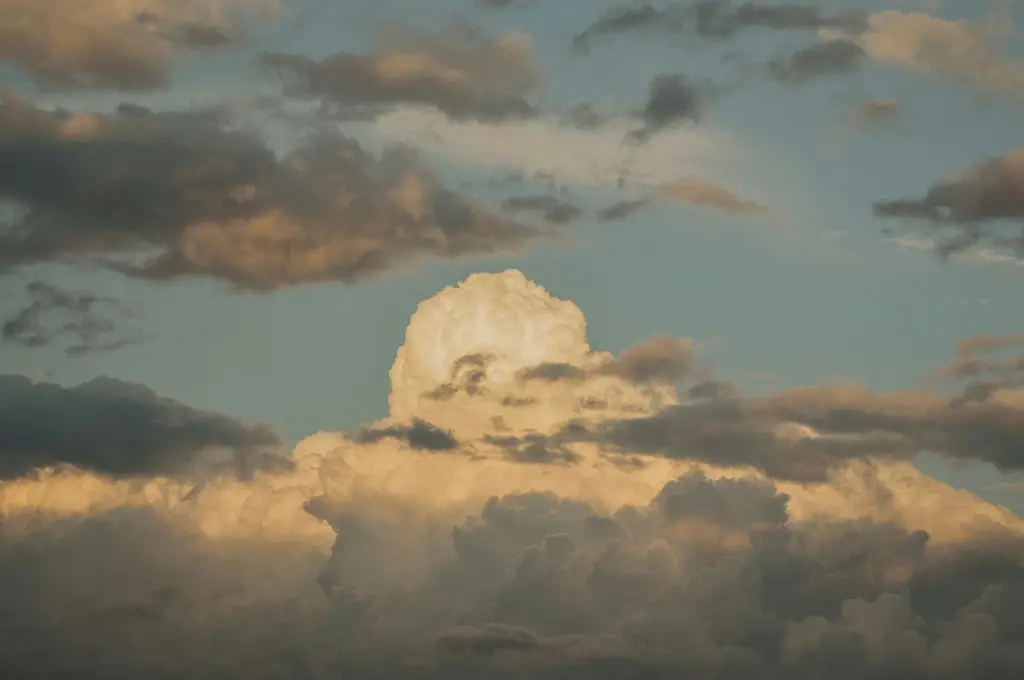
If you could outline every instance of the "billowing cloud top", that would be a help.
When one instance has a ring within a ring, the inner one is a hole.
[[[570,417],[611,409],[619,413],[652,412],[656,404],[672,401],[671,389],[663,386],[640,388],[623,373],[611,369],[617,361],[608,353],[592,351],[587,341],[585,316],[572,302],[557,299],[514,269],[498,274],[477,274],[421,303],[408,326],[405,344],[400,348],[391,371],[392,392],[389,401],[392,417],[401,420],[417,417],[455,431],[471,433],[551,432]],[[634,358],[643,349],[633,349]]]

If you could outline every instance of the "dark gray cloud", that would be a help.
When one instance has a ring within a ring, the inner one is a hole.
[[[29,301],[0,324],[0,339],[27,347],[40,347],[62,342],[66,343],[65,351],[68,355],[77,356],[125,347],[143,341],[144,337],[138,333],[125,333],[121,326],[132,318],[131,311],[116,299],[85,292],[66,290],[42,281],[32,281],[25,286]]]
[[[314,131],[304,144],[279,157],[260,140],[231,126],[231,121],[218,112],[180,114],[150,112],[139,107],[123,107],[116,114],[76,115],[42,110],[10,96],[0,103],[0,197],[24,208],[0,233],[0,274],[24,265],[54,261],[94,263],[151,281],[207,276],[250,290],[268,290],[306,283],[329,281],[355,282],[426,257],[457,258],[515,252],[544,232],[502,218],[466,196],[445,188],[408,147],[393,147],[376,158],[351,139],[331,130]]]
[[[488,366],[494,357],[488,354],[475,353],[461,357],[453,363],[450,374],[449,381],[441,385],[436,389],[424,395],[426,398],[436,401],[446,401],[462,391],[471,396],[487,393],[486,383]]]
[[[648,97],[640,116],[644,126],[631,134],[636,140],[645,142],[659,132],[684,122],[696,123],[700,120],[702,101],[701,88],[684,74],[662,74],[655,77],[649,85]]]
[[[451,433],[419,419],[415,419],[409,426],[391,426],[376,428],[366,428],[361,430],[356,434],[355,439],[358,443],[372,443],[385,439],[397,439],[405,441],[412,449],[432,451],[450,451],[458,448],[459,444],[456,438]]]
[[[623,349],[617,356],[589,369],[562,362],[546,362],[521,370],[517,377],[522,383],[534,380],[552,382],[565,381],[580,382],[602,375],[613,375],[637,384],[661,383],[666,384],[677,384],[692,376],[695,367],[691,340],[685,339],[675,339],[656,332],[649,340]]]
[[[539,85],[541,77],[529,39],[521,33],[490,37],[471,24],[459,23],[437,33],[411,29],[399,32],[395,38],[367,54],[340,53],[318,60],[295,54],[273,53],[262,55],[263,66],[286,77],[285,92],[292,95],[321,98],[342,108],[342,113],[352,110],[382,108],[403,104],[431,105],[454,119],[498,120],[533,116],[537,112],[527,99]]]
[[[775,478],[802,481],[824,480],[829,471],[854,459],[909,459],[926,450],[961,460],[987,461],[1002,470],[1024,470],[1024,414],[1018,409],[992,398],[994,390],[979,393],[979,384],[965,386],[962,396],[947,399],[928,392],[874,393],[867,390],[817,387],[785,391],[764,397],[704,399],[666,408],[652,417],[607,422],[596,428],[569,428],[553,439],[561,444],[573,441],[604,443],[616,450],[695,460],[723,466],[751,466]]]
[[[0,60],[15,64],[46,87],[81,88],[89,87],[134,91],[158,88],[168,85],[171,69],[181,53],[191,50],[221,47],[237,40],[244,35],[246,26],[251,27],[272,16],[273,12],[261,16],[255,12],[276,8],[274,0],[229,0],[217,3],[167,2],[126,3],[115,0],[98,0],[88,3],[57,3],[28,0],[0,0],[0,15],[13,18],[0,24]]]
[[[239,471],[245,472],[281,461],[276,456],[282,443],[277,434],[265,425],[249,425],[222,414],[200,410],[158,395],[146,387],[109,378],[98,378],[71,388],[49,383],[37,383],[24,376],[0,376],[0,477],[15,477],[40,467],[67,464],[112,475],[127,476],[185,472],[204,462],[204,456],[216,450],[228,451]]]
[[[830,28],[856,33],[867,29],[866,13],[858,11],[829,15],[815,4],[770,4],[758,2],[735,3],[730,0],[699,0],[691,2],[668,2],[656,7],[649,3],[640,5],[615,7],[607,10],[587,28],[573,38],[573,45],[579,51],[586,51],[594,39],[608,36],[644,32],[658,32],[669,35],[693,35],[712,40],[730,40],[745,30],[756,28],[779,31],[788,30],[813,31]]]
[[[694,368],[692,344],[688,339],[674,339],[656,332],[648,341],[623,349],[615,360],[602,367],[602,372],[620,377],[635,383],[647,383],[658,382],[670,384],[676,384],[691,376]]]
[[[549,194],[542,195],[519,196],[507,198],[502,202],[502,206],[506,211],[513,212],[526,211],[539,212],[545,221],[556,224],[566,224],[580,218],[584,211],[577,206],[565,200]]]
[[[1016,148],[1001,156],[993,157],[973,166],[956,179],[935,184],[922,197],[890,199],[876,202],[873,209],[876,217],[925,221],[935,226],[940,234],[940,252],[945,255],[957,252],[978,244],[1024,253],[1024,230],[1020,227],[1024,217],[1024,148]]]
[[[502,448],[509,459],[519,463],[530,464],[573,463],[578,461],[579,457],[566,447],[552,441],[548,438],[538,434],[528,434],[522,437],[503,437],[487,436],[486,441]]]
[[[550,382],[565,381],[585,381],[589,376],[588,372],[584,369],[572,364],[561,362],[546,362],[523,370],[518,374],[518,378],[525,383],[534,380]]]
[[[800,84],[820,77],[845,74],[856,70],[861,64],[865,56],[863,48],[857,43],[847,40],[830,40],[816,43],[793,53],[786,58],[770,62],[768,66],[768,74],[777,81],[786,84]]]
[[[601,220],[610,221],[622,220],[641,210],[650,204],[650,199],[646,198],[620,201],[600,210],[598,214]]]

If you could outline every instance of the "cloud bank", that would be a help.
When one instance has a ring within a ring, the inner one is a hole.
[[[351,283],[428,257],[457,258],[519,251],[545,231],[515,223],[462,194],[446,188],[409,147],[394,146],[376,157],[336,130],[321,129],[281,156],[262,140],[233,126],[220,112],[159,113],[128,104],[109,114],[79,114],[41,109],[14,95],[0,100],[0,196],[19,208],[0,234],[0,274],[31,264],[60,261],[102,265],[138,278],[157,281],[196,277],[217,279],[242,289],[269,290],[306,283],[337,281]]]
[[[352,433],[317,433],[295,447],[287,468],[257,470],[247,481],[237,475],[116,477],[67,468],[44,469],[0,483],[0,576],[11,594],[0,600],[8,671],[35,677],[301,678],[352,677],[624,678],[693,676],[720,680],[884,677],[971,680],[1015,678],[1024,661],[1019,601],[1024,583],[1024,524],[1012,513],[926,476],[888,448],[886,437],[857,439],[854,433],[895,432],[935,445],[941,437],[980,446],[997,442],[973,427],[997,427],[996,421],[951,423],[948,401],[818,390],[783,392],[757,401],[721,389],[677,390],[716,384],[687,341],[658,336],[615,355],[590,349],[581,310],[513,272],[472,276],[419,305],[391,372],[390,417]],[[655,455],[641,440],[620,451],[578,434],[674,417],[683,409],[690,416],[668,441],[676,456]],[[945,379],[1006,378],[1006,365],[976,362],[1018,339],[976,337],[958,348],[955,367],[939,371]],[[807,454],[800,441],[830,463],[819,478],[789,482],[754,464],[766,444],[782,457]],[[1000,403],[1005,424],[1024,413],[1017,388],[1007,385],[979,398],[984,410]],[[717,438],[726,454],[713,459],[700,450]],[[61,402],[63,389],[44,385],[42,392]],[[1021,447],[1004,439],[1007,459]],[[543,456],[556,446],[569,456]]]

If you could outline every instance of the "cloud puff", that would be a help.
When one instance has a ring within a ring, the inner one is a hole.
[[[207,276],[255,291],[321,281],[354,282],[425,257],[454,258],[516,251],[543,233],[495,214],[468,197],[447,189],[408,147],[389,148],[378,158],[334,130],[317,132],[306,143],[279,157],[259,139],[237,130],[219,113],[155,113],[138,107],[121,107],[116,113],[95,115],[45,111],[12,96],[0,103],[0,194],[23,209],[0,236],[0,273],[26,264],[62,260],[101,264],[134,276],[154,280]]]
[[[339,53],[319,60],[297,55],[273,53],[262,56],[263,65],[288,77],[286,91],[294,95],[318,97],[342,107],[343,111],[407,104],[430,105],[456,119],[498,120],[531,116],[536,112],[526,99],[540,84],[540,72],[529,37],[519,32],[491,38],[471,24],[461,22],[435,33],[409,28],[397,32],[369,54]]]
[[[534,388],[547,405],[509,428],[509,436],[539,442],[580,417],[573,396],[634,394],[638,422],[658,413],[671,381],[704,381],[686,342],[657,337],[615,357],[588,347],[582,313],[514,272],[474,276],[419,306],[392,370],[391,416],[356,433],[317,433],[295,447],[288,468],[256,471],[248,481],[235,477],[120,479],[64,469],[0,482],[0,576],[11,592],[0,601],[0,620],[13,621],[5,669],[45,679],[77,675],[193,677],[467,677],[527,678],[681,676],[736,680],[864,676],[975,680],[1014,677],[1020,663],[1020,608],[1014,605],[1024,584],[1024,523],[1009,512],[926,476],[904,461],[866,458],[834,466],[822,480],[794,483],[769,479],[758,470],[631,454],[620,456],[572,441],[572,461],[510,458],[480,426],[498,412],[513,418],[523,407],[500,399]],[[821,395],[780,394],[769,399],[775,414],[854,421]],[[447,382],[459,383],[440,425],[420,417],[431,401],[417,396]],[[567,367],[550,380],[522,378],[524,369],[547,364]],[[961,348],[961,360],[1006,339],[976,339]],[[808,434],[791,427],[790,439]]]
[[[644,127],[634,132],[632,136],[639,141],[648,141],[651,136],[673,126],[687,121],[695,123],[700,119],[701,97],[698,86],[683,74],[662,74],[654,78],[649,87],[648,98],[640,116]]]
[[[972,246],[979,245],[1024,253],[1024,241],[1011,224],[1024,218],[1024,148],[1016,148],[1001,156],[993,157],[975,165],[958,177],[935,184],[921,198],[904,198],[879,201],[874,204],[874,215],[881,217],[927,221],[950,235],[939,244],[942,253],[949,254],[964,251]]]
[[[116,349],[140,342],[144,339],[137,334],[117,333],[118,325],[131,316],[131,312],[116,299],[89,293],[66,290],[42,281],[32,281],[25,286],[30,302],[17,310],[0,325],[0,339],[27,347],[39,347],[49,345],[67,337],[71,342],[64,350],[68,355],[75,356]]]
[[[992,25],[965,20],[949,21],[921,13],[908,13],[891,10],[870,14],[868,30],[861,35],[852,37],[861,45],[868,56],[876,61],[906,68],[924,74],[954,79],[984,90],[1017,95],[1024,93],[1024,63],[1004,56],[999,52],[998,45],[1004,34]]]
[[[69,3],[58,0],[0,0],[0,15],[10,18],[0,28],[0,59],[17,64],[38,81],[49,86],[110,88],[121,90],[146,90],[166,85],[176,55],[185,50],[222,45],[235,39],[253,20],[264,21],[281,10],[277,0],[103,0],[87,3]]]

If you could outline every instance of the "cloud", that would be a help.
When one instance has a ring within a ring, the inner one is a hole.
[[[899,248],[907,251],[924,252],[941,257],[969,262],[983,266],[1009,266],[1019,270],[1024,269],[1024,258],[1014,256],[995,248],[975,246],[969,246],[950,252],[948,243],[941,244],[935,240],[917,235],[907,234],[889,240]]]
[[[1024,219],[1024,148],[1016,148],[1001,156],[993,157],[975,165],[958,177],[935,184],[921,198],[903,198],[879,201],[874,204],[874,213],[877,217],[927,221],[950,235],[939,244],[942,253],[946,255],[965,251],[975,244],[1024,254],[1024,241],[1013,231],[1012,222]]]
[[[649,205],[650,199],[645,197],[637,199],[619,201],[600,210],[598,214],[601,219],[607,221],[622,220],[641,210]]]
[[[868,30],[861,35],[852,37],[862,45],[867,56],[879,62],[901,67],[926,75],[950,78],[981,89],[1005,94],[1018,95],[1024,92],[1024,62],[1003,56],[998,49],[1007,25],[1004,21],[998,28],[991,23],[979,23],[967,20],[949,21],[921,13],[908,13],[892,10],[870,14]]]
[[[860,102],[848,114],[849,120],[859,127],[866,129],[875,129],[895,126],[903,120],[903,109],[899,101],[888,99],[873,99]]]
[[[412,144],[424,152],[477,173],[488,170],[529,179],[542,179],[557,186],[582,189],[615,188],[627,185],[656,186],[686,175],[699,175],[713,178],[719,174],[733,176],[752,159],[750,147],[726,132],[710,126],[678,125],[660,131],[657,145],[629,143],[634,132],[645,124],[634,117],[609,118],[585,127],[550,116],[518,121],[492,122],[458,122],[434,111],[420,108],[405,108],[379,117],[367,126],[369,133],[387,142]]]
[[[356,441],[360,443],[372,443],[388,438],[405,440],[412,449],[431,451],[450,451],[458,448],[458,442],[451,433],[442,430],[424,421],[414,418],[411,424],[407,426],[399,426],[393,425],[384,427],[364,429],[357,434]]]
[[[1001,336],[983,335],[973,336],[957,343],[954,361],[933,370],[931,377],[940,381],[966,382],[967,386],[960,400],[970,402],[983,402],[1001,394],[1012,394],[1013,390],[1024,389],[1024,353],[1016,356],[998,352],[1009,349],[1024,350],[1024,335],[1010,334]]]
[[[680,202],[701,207],[709,207],[730,215],[751,216],[765,215],[771,211],[767,206],[735,194],[727,189],[705,179],[694,177],[689,177],[677,180],[662,187],[659,193],[660,197],[675,202]]]
[[[9,587],[0,604],[0,620],[10,621],[5,670],[34,677],[297,677],[682,677],[744,680],[880,677],[938,679],[1013,678],[1021,662],[1019,597],[1024,583],[1024,522],[1008,511],[929,477],[901,459],[865,457],[835,464],[821,479],[796,483],[771,479],[755,469],[645,455],[642,450],[617,455],[579,441],[551,447],[553,435],[607,423],[674,413],[673,388],[648,382],[652,376],[708,385],[687,343],[658,336],[615,357],[590,348],[581,311],[512,271],[477,275],[420,303],[392,369],[391,415],[354,433],[318,432],[294,447],[287,468],[257,470],[246,480],[233,475],[113,477],[69,469],[46,470],[0,483],[0,579]],[[765,420],[794,416],[843,429],[866,419],[933,418],[944,402],[921,409],[917,401],[809,389],[744,400],[744,412]],[[575,366],[584,379],[520,382],[521,371],[546,363]],[[437,410],[421,393],[451,381],[473,382]],[[1006,338],[976,338],[960,347],[961,360],[1007,342]],[[821,454],[842,457],[846,443],[820,434]],[[502,403],[516,394],[544,401],[540,409]],[[579,409],[582,400],[601,397],[611,405],[598,413]],[[448,432],[445,446],[419,446],[419,436]],[[719,436],[746,424],[725,417]],[[785,435],[794,441],[811,430],[791,427]],[[492,415],[508,417],[501,433]]]
[[[649,196],[636,199],[619,201],[599,211],[600,219],[608,221],[624,219],[643,209],[659,199],[671,203],[680,203],[698,207],[713,209],[727,215],[743,217],[755,217],[769,215],[772,211],[768,206],[739,195],[722,186],[701,177],[690,176],[681,178],[658,187],[657,191]]]
[[[273,462],[268,456],[281,446],[281,439],[264,425],[247,425],[225,415],[202,411],[160,396],[145,387],[108,378],[100,378],[69,388],[49,383],[34,382],[23,376],[0,376],[0,477],[10,478],[22,475],[35,468],[66,464],[113,475],[154,475],[164,473],[182,473],[203,462],[202,457],[214,449],[227,451],[241,470],[247,465]]]
[[[105,88],[129,91],[145,90],[166,86],[176,56],[188,50],[219,46],[237,39],[247,28],[272,18],[281,10],[276,0],[106,0],[88,3],[68,3],[57,0],[0,0],[0,14],[12,18],[0,27],[0,60],[14,62],[42,85],[72,88]]]
[[[632,133],[632,137],[642,142],[648,141],[651,136],[673,126],[687,121],[697,123],[700,116],[700,96],[697,85],[683,74],[662,74],[654,78],[650,84],[647,101],[641,113],[642,128]]]
[[[658,8],[648,3],[632,6],[618,6],[607,10],[589,26],[573,38],[573,46],[579,51],[586,51],[594,39],[619,34],[656,31],[671,35],[693,34],[710,40],[728,40],[736,38],[741,32],[754,28],[780,31],[789,30],[814,31],[824,29],[844,30],[856,32],[866,28],[865,14],[858,12],[849,12],[833,16],[824,14],[819,6],[807,4],[764,4],[757,2],[734,3],[729,0],[701,0],[697,2],[669,2]]]
[[[263,65],[286,76],[286,93],[299,96],[318,97],[349,110],[370,107],[388,107],[400,104],[431,105],[454,119],[498,120],[534,116],[534,107],[525,99],[540,85],[540,70],[529,37],[519,32],[491,37],[472,24],[460,22],[436,33],[410,28],[398,31],[368,54],[338,53],[320,60],[292,54],[270,53],[262,56]]]
[[[64,350],[68,355],[79,356],[101,351],[108,351],[139,343],[144,339],[137,334],[127,335],[116,333],[118,325],[131,315],[131,311],[114,298],[67,290],[42,281],[32,281],[24,287],[31,301],[8,317],[0,326],[0,339],[33,348],[50,345],[66,338],[71,342]]]
[[[502,203],[502,207],[508,212],[533,211],[541,213],[545,221],[558,224],[565,224],[579,219],[583,213],[582,209],[575,205],[557,197],[548,194],[546,195],[516,196],[505,199]]]
[[[786,84],[800,84],[819,77],[845,74],[853,71],[859,67],[864,56],[864,49],[858,44],[848,40],[829,40],[816,43],[796,51],[784,59],[774,60],[768,64],[768,73],[774,80]]]
[[[278,157],[261,140],[235,129],[218,113],[159,113],[127,106],[112,114],[70,114],[43,110],[10,96],[0,106],[0,195],[23,208],[0,237],[0,273],[28,264],[61,260],[100,264],[148,281],[203,277],[224,281],[242,289],[265,290],[324,281],[354,282],[429,257],[456,258],[514,252],[545,232],[500,217],[471,199],[446,188],[409,147],[389,148],[378,158],[363,150],[357,142],[334,131],[313,132],[307,142]]]

